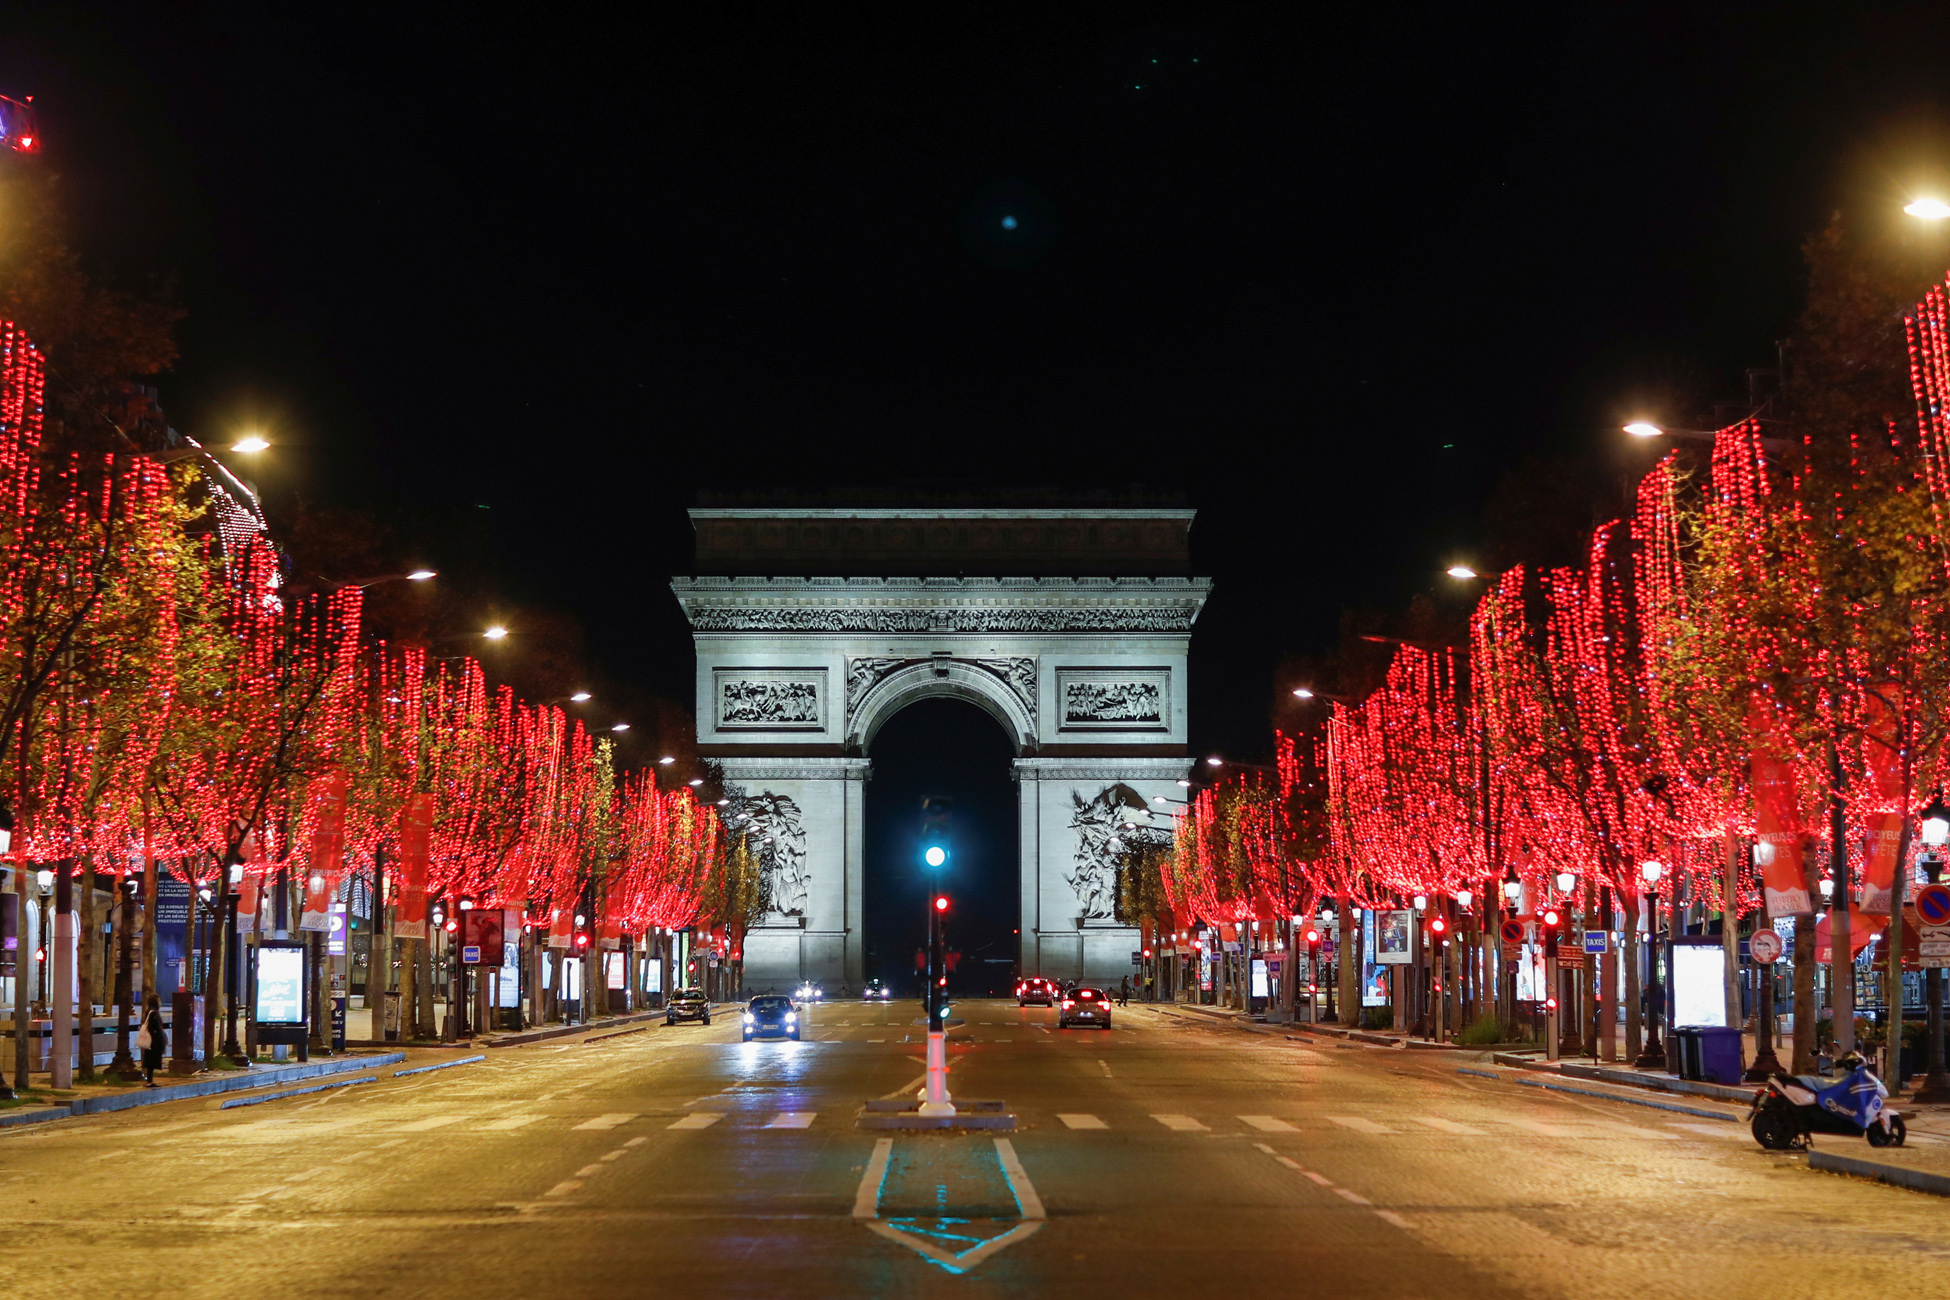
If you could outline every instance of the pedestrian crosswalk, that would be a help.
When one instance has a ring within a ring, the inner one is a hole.
[[[1084,1135],[1110,1133],[1217,1138],[1281,1135],[1334,1142],[1428,1140],[1431,1133],[1452,1139],[1543,1140],[1571,1142],[1750,1140],[1745,1124],[1647,1118],[1643,1123],[1584,1114],[1538,1119],[1526,1114],[1487,1115],[1471,1110],[1468,1122],[1444,1116],[1385,1109],[1369,1114],[1328,1114],[1298,1109],[1282,1115],[1127,1111],[1048,1111],[1018,1106],[1020,1130]],[[446,1111],[403,1120],[397,1114],[364,1116],[341,1113],[328,1118],[293,1115],[220,1126],[212,1132],[238,1141],[286,1140],[330,1134],[414,1135],[442,1129],[446,1134],[491,1136],[545,1131],[629,1135],[632,1144],[650,1140],[641,1134],[652,1129],[680,1132],[714,1129],[750,1133],[854,1128],[857,1108],[839,1105],[828,1111],[731,1107],[651,1114],[629,1112],[551,1113],[544,1109],[494,1115]]]

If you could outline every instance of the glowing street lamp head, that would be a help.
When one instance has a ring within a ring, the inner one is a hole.
[[[501,625],[492,625],[483,632],[483,638],[493,641],[498,641],[509,636],[508,629]]]
[[[1643,438],[1649,438],[1658,437],[1664,435],[1664,429],[1659,425],[1646,421],[1634,421],[1623,426],[1624,431],[1633,436]]]
[[[589,701],[592,697],[591,693],[586,691],[580,691],[573,694],[569,697],[572,702],[580,703]]]
[[[631,725],[626,722],[619,722],[612,725],[610,731],[618,733],[629,731]]]
[[[1304,700],[1314,699],[1314,692],[1307,688],[1303,687],[1293,689],[1292,693],[1295,697]]]
[[[1446,570],[1447,576],[1460,580],[1471,580],[1480,576],[1476,571],[1466,565],[1455,565]]]
[[[1937,221],[1950,218],[1950,204],[1939,198],[1920,198],[1905,206],[1904,212],[1924,220]]]
[[[245,454],[254,454],[266,450],[269,445],[267,440],[257,434],[251,434],[243,437],[233,444],[232,450]]]
[[[659,764],[666,766],[674,764],[676,760],[674,756],[666,755],[659,758]]]
[[[929,867],[938,868],[945,864],[947,854],[944,849],[938,845],[931,845],[924,852],[924,860]]]
[[[428,569],[419,569],[405,575],[407,580],[418,582],[429,580],[437,576],[436,572]]]

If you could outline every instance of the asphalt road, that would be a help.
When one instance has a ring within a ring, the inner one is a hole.
[[[1055,1029],[1052,1011],[973,1001],[951,1052],[957,1096],[1006,1099],[1022,1123],[1012,1136],[880,1135],[854,1127],[861,1101],[918,1088],[922,1067],[916,1004],[819,1007],[808,1042],[739,1043],[735,1016],[608,1039],[503,1049],[482,1063],[227,1111],[203,1099],[0,1134],[0,1196],[13,1245],[8,1297],[235,1296],[240,1289],[283,1297],[1042,1296],[1329,1295],[1339,1297],[1861,1296],[1950,1297],[1950,1208],[1942,1199],[1808,1171],[1797,1156],[1763,1154],[1739,1125],[1539,1091],[1458,1073],[1456,1057],[1251,1034],[1133,1006],[1110,1031]]]

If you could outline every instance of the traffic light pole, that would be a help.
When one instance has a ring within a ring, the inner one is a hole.
[[[945,898],[930,890],[928,901],[928,966],[925,1011],[927,1017],[926,1082],[918,1113],[924,1116],[952,1116],[956,1114],[947,1086],[947,1066],[945,1056],[945,1023],[947,1004],[945,989],[941,912]]]

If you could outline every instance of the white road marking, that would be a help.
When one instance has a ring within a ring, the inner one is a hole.
[[[871,1043],[884,1043],[888,1040],[884,1038],[871,1038],[864,1041]]]
[[[575,1175],[579,1178],[586,1178],[601,1171],[601,1163],[591,1163],[578,1170]]]
[[[890,1137],[876,1140],[874,1149],[856,1193],[852,1214],[855,1219],[874,1219],[877,1214],[877,1197],[890,1159],[893,1142]]]
[[[606,1153],[599,1159],[603,1162],[612,1162],[617,1160],[627,1153],[627,1149],[619,1149]]]
[[[424,1132],[460,1121],[461,1116],[435,1116],[407,1123],[396,1127],[392,1131],[397,1133]]]
[[[1486,1136],[1485,1131],[1466,1124],[1442,1118],[1426,1116],[1413,1116],[1414,1121],[1439,1131],[1462,1136]]]
[[[624,1148],[633,1148],[648,1142],[647,1136],[638,1136],[630,1139],[624,1143]]]
[[[613,1129],[637,1117],[635,1113],[607,1113],[589,1119],[573,1126],[573,1130],[602,1130]]]
[[[1334,1187],[1335,1193],[1355,1204],[1366,1206],[1372,1205],[1371,1201],[1346,1188]]]
[[[504,1117],[490,1121],[483,1126],[487,1131],[510,1131],[521,1128],[542,1118],[536,1114],[523,1114]]]
[[[1018,1202],[1020,1211],[1026,1220],[1041,1221],[1046,1218],[1045,1208],[1022,1166],[1010,1139],[994,1139],[998,1158],[1007,1181]]]
[[[673,1130],[694,1130],[707,1128],[716,1123],[723,1117],[722,1112],[702,1111],[695,1111],[683,1116],[666,1127]]]
[[[1395,1212],[1386,1210],[1375,1210],[1376,1216],[1396,1227],[1406,1230],[1412,1229],[1411,1223]]]
[[[816,1112],[778,1112],[772,1120],[762,1127],[769,1129],[804,1129],[809,1127],[816,1116]]]
[[[1304,1172],[1302,1166],[1296,1161],[1289,1157],[1282,1155],[1276,1155],[1275,1159],[1292,1170]]]
[[[1112,1077],[1111,1069],[1107,1062],[1100,1058],[1097,1061],[1105,1078]]]
[[[544,1195],[550,1197],[558,1197],[570,1195],[582,1186],[579,1180],[565,1180],[548,1190]]]
[[[1327,1115],[1323,1117],[1343,1127],[1359,1132],[1371,1134],[1390,1134],[1397,1131],[1364,1117]]]
[[[1268,1132],[1296,1132],[1296,1128],[1285,1121],[1270,1116],[1254,1115],[1242,1115],[1238,1117],[1241,1121],[1258,1130]]]
[[[1093,1114],[1084,1114],[1059,1113],[1058,1118],[1071,1130],[1100,1130],[1107,1129],[1109,1125]]]
[[[1206,1125],[1192,1117],[1176,1114],[1154,1114],[1150,1117],[1170,1130],[1180,1132],[1209,1131]]]
[[[1302,1173],[1317,1184],[1324,1187],[1332,1187],[1333,1185],[1330,1180],[1316,1172],[1302,1169]]]

